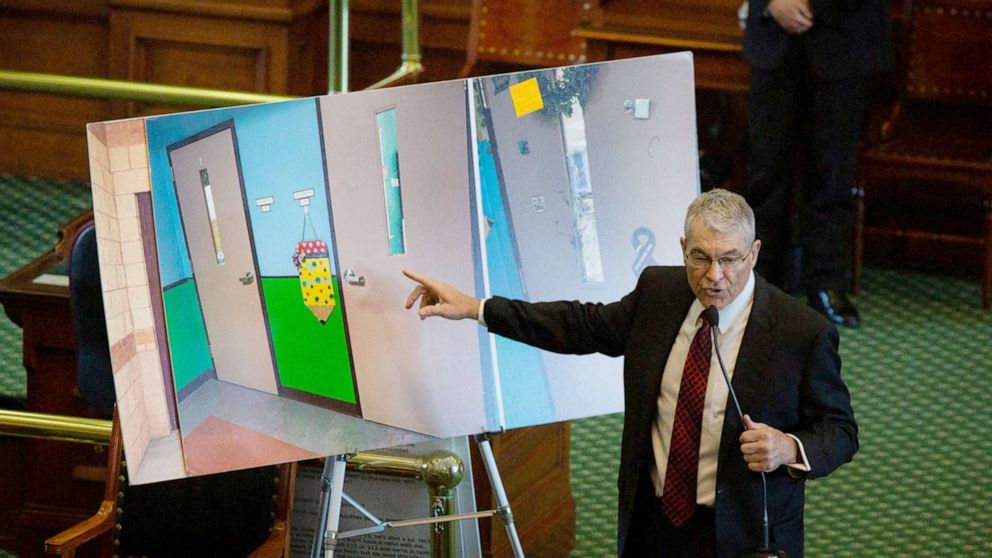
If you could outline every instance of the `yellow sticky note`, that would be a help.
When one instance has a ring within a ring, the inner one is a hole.
[[[530,78],[530,79],[520,82],[509,87],[510,92],[515,111],[516,117],[520,117],[533,112],[543,109],[544,105],[543,101],[536,78]]]

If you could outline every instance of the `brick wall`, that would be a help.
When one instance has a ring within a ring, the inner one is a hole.
[[[170,429],[164,389],[173,389],[164,383],[155,334],[150,291],[135,194],[150,191],[147,153],[143,119],[132,119],[117,122],[92,124],[87,127],[90,158],[91,179],[94,195],[94,212],[105,306],[120,420],[127,458],[136,470],[151,439],[169,434]]]

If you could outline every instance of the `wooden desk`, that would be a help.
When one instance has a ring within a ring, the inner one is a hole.
[[[600,0],[592,2],[592,12],[589,22],[575,28],[575,34],[586,39],[589,61],[599,61],[689,50],[693,51],[697,88],[739,93],[748,91],[749,67],[742,57],[743,30],[739,23],[737,12],[743,0]]]
[[[29,411],[88,417],[88,407],[79,394],[76,382],[76,359],[75,340],[71,325],[68,289],[61,285],[38,283],[36,279],[67,259],[71,242],[80,226],[92,218],[92,212],[85,212],[59,229],[60,240],[52,249],[0,281],[0,303],[11,320],[23,329],[23,360],[27,373],[27,395],[25,408]],[[21,558],[42,555],[42,543],[44,539],[92,514],[102,500],[102,472],[106,462],[104,447],[26,439],[17,441],[21,468],[0,470],[0,475],[20,475],[20,479],[2,479],[1,482],[20,487],[16,502],[0,501],[0,507],[16,510],[17,552]],[[14,525],[0,526],[1,540],[10,540]]]

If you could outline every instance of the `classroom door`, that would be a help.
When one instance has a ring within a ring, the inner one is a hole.
[[[185,237],[217,379],[274,394],[278,391],[259,278],[246,216],[240,165],[233,121],[217,126],[169,147],[169,155]]]
[[[478,328],[471,325],[438,319],[421,322],[414,311],[404,310],[404,302],[415,285],[400,273],[404,268],[441,278],[468,294],[476,291],[473,250],[473,210],[464,83],[459,81],[320,98],[320,107],[330,193],[332,220],[342,284],[344,314],[353,356],[363,418],[441,438],[484,431],[485,422]]]

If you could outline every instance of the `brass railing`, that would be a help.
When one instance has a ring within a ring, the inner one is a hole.
[[[450,452],[440,451],[421,456],[398,456],[368,452],[359,452],[351,456],[347,463],[348,470],[357,471],[378,475],[417,479],[423,481],[428,491],[429,509],[432,516],[452,515],[456,513],[455,490],[464,475],[464,464],[459,456]],[[112,425],[110,420],[77,417],[0,409],[0,437],[8,436],[104,445],[109,445]],[[447,558],[455,555],[455,539],[450,525],[439,524],[440,528],[430,527],[432,558]]]
[[[178,86],[98,78],[0,70],[0,89],[37,92],[64,95],[214,108],[228,106],[287,100],[295,97],[278,95]],[[328,92],[348,92],[348,63],[349,53],[348,34],[349,0],[329,0],[329,21]],[[419,17],[417,0],[402,0],[402,44],[401,65],[391,74],[366,89],[379,89],[404,82],[423,72],[419,44]]]
[[[428,487],[429,512],[432,517],[453,515],[457,513],[455,489],[462,480],[464,473],[464,464],[459,456],[451,452],[439,451],[420,456],[398,456],[368,452],[360,452],[353,455],[347,462],[347,470],[366,472],[380,475],[419,479]],[[448,558],[456,555],[455,538],[452,534],[455,523],[430,524],[432,558]]]
[[[0,70],[0,89],[20,90],[72,96],[82,96],[133,101],[166,103],[170,104],[209,107],[218,107],[288,100],[294,97],[254,93],[165,85],[106,79]]]
[[[103,445],[108,445],[111,434],[111,421],[102,419],[96,419],[37,413],[0,409],[0,435],[36,438]]]

